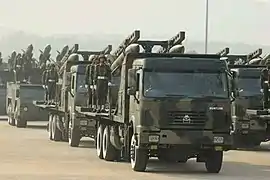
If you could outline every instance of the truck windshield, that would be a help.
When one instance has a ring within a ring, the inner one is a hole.
[[[188,73],[184,72],[145,72],[144,77],[144,87],[143,89],[145,97],[168,97],[172,96],[187,97],[207,97],[207,96],[211,97],[228,98],[229,92],[228,94],[227,77],[226,73],[212,72],[192,72]]]
[[[241,96],[248,96],[261,95],[260,88],[261,90],[260,79],[259,77],[253,77],[255,78],[250,77],[248,78],[239,78],[238,82],[239,94]]]

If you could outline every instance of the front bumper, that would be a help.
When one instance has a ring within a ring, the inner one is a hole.
[[[219,133],[214,133],[211,131],[191,131],[185,130],[187,131],[179,130],[160,130],[162,131],[151,133],[153,132],[142,132],[138,134],[138,137],[139,147],[152,149],[152,147],[163,148],[170,148],[179,146],[188,146],[192,147],[196,149],[201,149],[218,148],[222,150],[227,150],[231,149],[233,143],[231,134]]]

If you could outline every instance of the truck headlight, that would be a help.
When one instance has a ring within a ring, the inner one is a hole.
[[[149,142],[155,143],[159,142],[159,135],[149,135]]]
[[[26,112],[29,110],[27,109],[29,108],[25,107],[22,109]]]
[[[216,144],[220,144],[224,143],[224,138],[222,137],[215,136],[213,140],[214,143]]]
[[[81,120],[80,123],[81,126],[87,126],[88,122],[87,120]]]
[[[244,129],[248,129],[249,128],[249,124],[243,123],[245,124],[241,124],[241,127]]]

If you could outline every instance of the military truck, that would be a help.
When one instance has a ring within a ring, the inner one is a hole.
[[[90,112],[86,112],[78,106],[78,111],[85,115],[90,119],[96,119],[98,122],[97,139],[97,153],[99,157],[109,161],[116,160],[120,157],[127,160],[130,159],[133,170],[138,171],[145,171],[149,157],[158,157],[160,160],[180,162],[185,162],[190,158],[197,158],[197,162],[205,162],[208,172],[214,173],[218,173],[222,167],[223,151],[231,148],[232,142],[230,131],[231,124],[230,107],[230,102],[227,71],[225,62],[218,60],[220,56],[212,55],[164,54],[142,53],[137,53],[133,54],[127,54],[122,66],[121,79],[118,94],[113,94],[118,97],[116,107],[111,107],[111,111],[107,114],[101,114]],[[212,91],[208,91],[210,86]]]
[[[82,137],[93,137],[92,133],[95,126],[93,120],[88,119],[84,116],[76,112],[75,106],[80,106],[87,107],[88,93],[88,89],[85,88],[85,75],[87,66],[92,63],[88,60],[91,55],[106,54],[110,53],[112,49],[111,45],[107,46],[103,51],[85,51],[79,50],[79,45],[75,44],[73,48],[69,51],[68,55],[61,60],[63,64],[59,71],[59,82],[57,83],[56,98],[56,105],[47,105],[42,101],[34,101],[35,106],[46,110],[49,115],[49,120],[48,129],[49,139],[56,141],[69,141],[70,146],[74,147],[78,146]]]
[[[229,75],[227,66],[225,61],[221,61],[219,55],[152,53],[150,47],[159,42],[147,41],[135,41],[137,42],[124,49],[126,52],[119,50],[121,55],[114,62],[111,66],[113,76],[120,77],[120,83],[110,88],[118,88],[117,94],[109,93],[109,113],[103,113],[87,112],[87,109],[77,106],[77,111],[89,118],[97,120],[97,129],[96,142],[97,154],[99,158],[111,161],[121,159],[131,161],[132,169],[136,171],[145,171],[149,157],[158,157],[161,161],[185,162],[190,158],[197,158],[197,162],[205,162],[207,171],[211,173],[218,173],[221,169],[223,157],[223,151],[230,150],[232,143],[232,139],[230,133],[231,122],[230,109],[230,102]],[[147,48],[145,53],[139,53],[135,47],[141,44]],[[112,102],[114,98],[118,102]]]
[[[262,49],[258,49],[253,52],[246,55],[224,55],[227,57],[227,61],[230,62],[229,67],[232,74],[234,78],[233,78],[231,83],[233,87],[233,95],[235,98],[235,100],[232,104],[233,131],[232,131],[234,143],[234,148],[241,148],[254,147],[260,145],[260,143],[266,141],[266,123],[257,118],[247,115],[246,110],[250,108],[253,109],[262,109],[262,100],[263,96],[260,90],[260,77],[262,69],[266,67],[266,66],[250,63],[251,61],[255,62],[254,60],[258,58],[262,53]]]
[[[6,104],[6,112],[8,116],[8,123],[13,126],[17,126],[19,128],[25,128],[27,125],[27,121],[48,121],[47,115],[48,114],[33,105],[33,100],[40,100],[44,99],[44,90],[41,83],[41,78],[42,72],[39,67],[32,67],[27,73],[30,77],[30,82],[22,81],[17,79],[18,75],[16,69],[13,72],[13,79],[7,83]],[[19,76],[23,76],[23,74],[19,74]],[[30,59],[33,57],[31,55]]]
[[[230,94],[227,65],[225,61],[221,61],[219,55],[152,53],[153,45],[167,46],[169,41],[145,41],[139,40],[139,32],[135,31],[132,37],[125,40],[116,51],[117,56],[112,63],[113,86],[110,87],[108,109],[107,113],[92,112],[82,103],[73,104],[71,98],[74,94],[79,95],[78,81],[76,81],[78,73],[75,73],[76,66],[72,63],[72,67],[64,69],[75,69],[70,81],[70,85],[62,86],[68,95],[64,95],[60,97],[71,100],[67,104],[72,104],[71,108],[66,107],[61,115],[56,107],[50,107],[52,127],[52,136],[57,134],[59,140],[63,134],[63,127],[69,127],[69,139],[70,145],[79,146],[78,128],[81,130],[80,138],[85,135],[81,132],[86,129],[96,141],[97,154],[99,158],[109,161],[118,160],[130,160],[134,171],[145,171],[149,157],[157,157],[161,160],[186,162],[190,158],[196,157],[198,162],[205,162],[208,172],[218,173],[222,167],[223,151],[230,150],[232,143],[230,132],[231,123],[230,108]],[[50,109],[48,106],[34,102],[37,107]],[[139,53],[139,46],[143,47],[145,53]],[[75,106],[74,113],[69,112]],[[60,123],[64,121],[69,121],[69,123]],[[66,74],[66,78],[72,75]],[[199,83],[192,83],[194,81]]]

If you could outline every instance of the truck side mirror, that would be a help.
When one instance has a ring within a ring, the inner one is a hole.
[[[137,80],[136,77],[136,70],[134,69],[129,69],[128,72],[128,85],[127,94],[130,95],[135,95],[136,93]]]
[[[128,88],[127,90],[127,94],[130,96],[134,96],[136,94],[136,90],[132,88]]]

